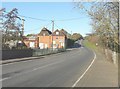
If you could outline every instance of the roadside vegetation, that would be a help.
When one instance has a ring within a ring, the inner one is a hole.
[[[96,45],[97,42],[97,46],[98,45],[100,49],[98,50],[103,49],[104,52],[102,52],[106,55],[106,59],[111,60],[116,64],[117,58],[118,53],[120,53],[119,46],[120,48],[119,37],[119,0],[110,0],[110,2],[105,2],[105,0],[101,0],[100,2],[93,2],[89,3],[90,8],[87,7],[85,3],[87,2],[75,2],[76,7],[81,10],[84,11],[85,11],[86,15],[87,15],[91,18],[91,22],[90,23],[92,27],[92,29],[91,33],[88,33],[86,37],[84,38],[88,40],[88,42],[85,42],[85,45],[94,49],[97,48],[93,45]]]
[[[86,47],[90,48],[94,50],[97,50],[97,46],[93,43],[87,40],[84,40],[83,45]]]
[[[74,34],[70,34],[69,38],[68,36],[67,45],[68,49],[69,47],[73,47],[75,42],[78,40],[83,39],[83,36],[79,33],[72,33]]]

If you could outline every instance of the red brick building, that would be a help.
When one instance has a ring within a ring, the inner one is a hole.
[[[66,46],[66,45],[67,38],[64,32],[62,31],[64,30],[57,30],[53,32],[53,33],[46,28],[44,27],[40,32],[38,35],[34,35],[30,36],[24,38],[24,43],[25,43],[27,47],[34,48],[38,48],[39,46],[40,49],[53,48],[65,48]]]
[[[66,36],[61,30],[60,32],[57,28],[57,30],[53,32],[52,37],[53,35],[53,48],[65,48],[66,40]]]
[[[38,38],[39,48],[42,49],[47,48],[51,48],[52,47],[52,43],[51,45],[52,41],[52,36],[51,38],[52,32],[47,29],[48,28],[43,28],[39,34],[38,33]]]
[[[29,48],[38,48],[38,39],[37,35],[31,35],[33,36],[28,36],[24,37],[24,41],[25,45]]]
[[[65,46],[66,42],[66,35],[61,31],[57,30],[53,32],[53,33],[46,28],[43,28],[39,34],[38,35],[39,42],[37,43],[39,43],[39,47],[42,49],[47,48],[65,48],[66,44]]]

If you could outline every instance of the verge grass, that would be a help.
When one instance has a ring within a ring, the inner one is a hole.
[[[93,43],[87,40],[84,40],[83,43],[84,46],[94,50],[97,50],[97,46]]]

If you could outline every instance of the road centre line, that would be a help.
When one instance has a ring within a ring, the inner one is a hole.
[[[0,81],[2,81],[12,78],[10,77],[5,77],[7,78],[0,79]]]
[[[64,61],[61,61],[53,63],[47,65],[35,68],[29,71],[24,72],[17,75],[22,75],[23,74],[32,72],[39,69],[45,68],[49,66],[63,62]]]
[[[3,66],[8,65],[15,64],[19,62],[25,62],[34,61],[32,60],[27,60],[23,61],[17,61],[9,63],[3,64],[1,65]]]
[[[21,62],[27,62],[37,60],[33,58],[33,59],[24,60],[23,58],[23,60],[13,61],[9,62],[4,64],[4,63],[0,65],[5,66],[6,65],[15,64]],[[40,56],[44,58],[47,56]],[[12,60],[12,59],[11,58],[11,60]],[[17,59],[16,58],[16,60],[17,60]]]
[[[93,64],[96,58],[96,55],[94,51],[93,50],[94,55],[94,59],[93,60],[86,70],[85,71],[78,79],[72,86],[73,89],[84,76],[86,73],[90,68]]]
[[[52,63],[47,65],[49,65],[41,66],[41,67],[38,67],[31,70],[30,71],[26,71],[27,72],[19,73],[19,74],[17,74],[15,76],[19,76],[19,75],[25,74],[25,73],[29,73],[39,69],[45,68],[52,65],[57,64],[63,62],[63,61],[59,61],[59,62]],[[3,81],[12,78],[12,77],[6,77],[6,78],[1,79],[0,81]],[[13,77],[14,77],[14,76]]]
[[[60,61],[58,62],[53,63],[40,67],[34,68],[33,71],[36,70],[44,68],[52,65],[57,64],[62,62],[64,61]]]

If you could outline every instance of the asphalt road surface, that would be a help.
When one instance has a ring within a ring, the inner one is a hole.
[[[94,58],[94,54],[91,50],[84,47],[80,47],[73,50],[56,54],[44,56],[44,58],[39,59],[35,59],[27,61],[16,62],[2,65],[2,78],[0,81],[2,81],[2,87],[70,87],[75,86],[76,81],[81,77],[93,60]]]

